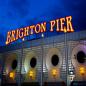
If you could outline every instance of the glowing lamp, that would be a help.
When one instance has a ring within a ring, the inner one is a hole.
[[[30,77],[33,77],[33,73],[34,75],[33,71],[30,71],[29,74]]]
[[[43,39],[44,36],[43,32],[41,36],[42,36]]]
[[[65,26],[64,29],[64,33],[68,32],[67,31]]]
[[[23,41],[26,39],[22,38],[22,42]]]
[[[8,43],[6,40],[5,44],[7,45]]]
[[[14,72],[10,72],[9,75],[10,78],[14,79],[15,77],[15,73]]]
[[[29,72],[29,76],[31,79],[35,79],[35,71],[34,70],[30,70]]]
[[[52,76],[55,77],[57,76],[57,70],[56,69],[52,69]]]
[[[83,75],[85,74],[85,68],[84,67],[80,67],[80,74]]]

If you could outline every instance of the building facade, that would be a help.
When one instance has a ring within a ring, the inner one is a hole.
[[[28,41],[22,41],[22,43],[15,44],[6,46],[0,48],[0,61],[1,67],[0,74],[1,84],[10,83],[17,83],[18,86],[23,86],[23,83],[38,83],[39,85],[40,86],[53,86],[48,84],[51,83],[55,83],[59,85],[57,86],[83,86],[82,83],[83,81],[84,85],[85,86],[86,86],[86,31],[78,31],[80,32],[66,33],[61,35],[49,37],[45,38],[44,35],[42,38],[34,40]],[[76,84],[78,83],[82,84],[80,85]]]

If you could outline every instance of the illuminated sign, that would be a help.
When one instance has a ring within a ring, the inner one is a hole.
[[[7,37],[6,44],[9,44],[19,39],[23,38],[32,34],[36,34],[46,32],[47,31],[47,27],[45,26],[47,26],[47,22],[43,22],[43,23],[38,24],[25,27],[26,28],[22,28],[10,31],[7,33]],[[58,32],[74,32],[74,30],[72,24],[72,16],[66,16],[68,17],[61,18],[54,20],[53,20],[49,22],[50,28],[50,32],[53,32],[54,30]]]

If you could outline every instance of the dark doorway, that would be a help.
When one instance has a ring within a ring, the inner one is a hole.
[[[26,83],[22,83],[21,86],[40,86],[39,82],[24,82]]]
[[[65,82],[46,82],[45,81],[44,86],[66,86]]]
[[[86,86],[86,81],[73,81],[70,86]]]

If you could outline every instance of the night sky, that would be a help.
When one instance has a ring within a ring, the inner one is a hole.
[[[74,29],[76,30],[74,31],[85,30],[86,28],[86,0],[0,0],[0,46],[1,46],[5,45],[6,37],[7,32],[10,30],[19,28],[31,25],[36,24],[40,22],[46,21],[46,22],[51,20],[67,16],[72,16],[73,20],[72,19]]]

